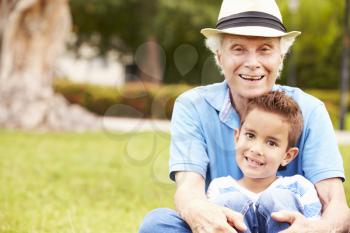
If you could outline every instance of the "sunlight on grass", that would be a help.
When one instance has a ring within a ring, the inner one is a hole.
[[[1,181],[0,194],[0,232],[4,233],[23,232],[33,233],[42,232],[73,233],[77,232],[96,233],[115,233],[137,232],[138,226],[143,217],[149,210],[159,207],[173,207],[174,184],[168,180],[169,135],[162,133],[113,134],[103,133],[78,134],[60,133],[31,133],[15,132],[0,130],[0,177]],[[341,147],[347,177],[350,178],[350,147]],[[347,194],[347,199],[350,204],[350,183],[349,178],[344,184]]]
[[[169,184],[167,170],[168,152],[163,149],[168,148],[168,135],[151,133],[107,135],[103,133],[95,134],[53,134],[17,133],[0,131],[0,172],[1,176],[0,205],[0,232],[109,232],[137,232],[138,224],[149,210],[161,206],[173,207],[172,202],[174,186]]]

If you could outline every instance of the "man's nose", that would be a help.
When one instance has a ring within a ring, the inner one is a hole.
[[[246,57],[245,63],[245,67],[251,70],[254,70],[260,68],[260,63],[258,59],[258,55],[256,53],[250,52],[252,53],[248,53]]]

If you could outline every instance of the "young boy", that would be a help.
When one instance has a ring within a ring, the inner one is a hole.
[[[313,184],[300,175],[289,177],[280,177],[276,175],[279,169],[283,169],[298,155],[298,150],[295,146],[303,128],[303,123],[301,111],[293,99],[287,96],[282,92],[274,91],[252,99],[248,102],[246,112],[241,118],[241,124],[240,129],[235,129],[236,161],[244,176],[239,180],[234,180],[231,176],[214,179],[210,184],[207,193],[209,200],[222,206],[230,208],[243,214],[248,230],[245,232],[266,232],[270,233],[282,231],[287,228],[289,224],[275,222],[271,217],[271,213],[283,210],[291,210],[300,212],[307,218],[319,218],[322,207]]]

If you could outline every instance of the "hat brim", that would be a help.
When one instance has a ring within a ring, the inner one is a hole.
[[[226,34],[237,35],[247,36],[268,37],[284,37],[295,38],[302,33],[298,31],[285,32],[287,33],[272,28],[257,26],[245,26],[243,27],[235,27],[221,30],[212,28],[205,28],[201,30],[201,32],[204,36],[208,38],[209,37],[218,34]]]

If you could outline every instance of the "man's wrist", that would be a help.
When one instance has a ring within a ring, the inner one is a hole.
[[[309,220],[309,229],[313,229],[312,232],[319,233],[342,233],[344,232],[343,228],[340,228],[340,226],[344,224],[339,223],[341,222],[335,223],[328,220],[325,220],[321,218],[322,219],[314,220]],[[345,232],[348,233],[348,231]]]
[[[179,208],[178,213],[182,219],[186,221],[187,223],[191,221],[191,217],[193,216],[193,212],[197,210],[198,208],[198,203],[204,203],[202,202],[207,200],[205,199],[200,198],[196,198],[194,199],[193,199],[185,205],[180,209]]]

